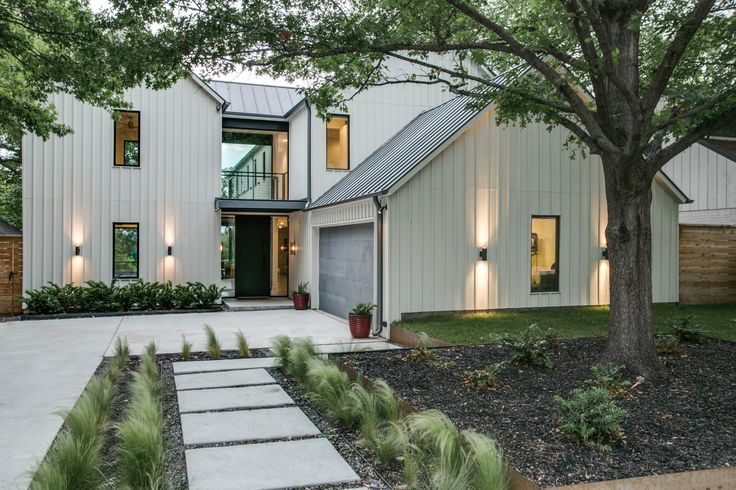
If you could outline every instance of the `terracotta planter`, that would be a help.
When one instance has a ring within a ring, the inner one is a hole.
[[[370,332],[372,321],[372,315],[363,315],[359,316],[353,315],[348,315],[348,323],[350,328],[351,334],[354,338],[368,338]]]
[[[294,305],[294,310],[304,310],[308,309],[310,301],[310,293],[305,293],[301,294],[297,293],[293,293],[292,297]]]

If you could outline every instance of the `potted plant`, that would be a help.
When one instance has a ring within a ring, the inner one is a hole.
[[[310,294],[308,290],[309,286],[309,282],[302,282],[298,284],[298,285],[296,290],[292,291],[292,297],[295,310],[304,310],[308,309],[310,301]]]
[[[377,305],[370,302],[357,304],[348,314],[348,322],[353,338],[366,338],[369,336],[372,322],[372,311]]]

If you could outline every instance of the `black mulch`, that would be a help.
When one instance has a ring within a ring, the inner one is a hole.
[[[667,374],[664,379],[646,380],[630,396],[617,401],[630,415],[621,423],[626,438],[608,454],[581,444],[557,430],[559,415],[553,396],[565,395],[591,377],[590,369],[604,348],[604,339],[577,339],[563,341],[559,349],[550,353],[555,366],[548,370],[508,364],[498,378],[502,386],[495,390],[478,390],[465,386],[461,379],[462,372],[484,367],[488,364],[510,359],[508,352],[499,345],[468,346],[434,349],[443,361],[455,361],[455,366],[446,367],[404,360],[405,352],[354,353],[341,356],[342,360],[371,379],[383,378],[410,404],[420,409],[436,408],[446,413],[460,428],[471,428],[495,437],[503,447],[509,463],[523,474],[543,485],[561,485],[736,465],[736,343],[713,341],[687,346],[687,357],[673,356],[664,358]]]

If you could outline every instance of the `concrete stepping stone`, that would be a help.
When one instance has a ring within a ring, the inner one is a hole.
[[[279,361],[273,357],[267,357],[265,358],[229,359],[215,360],[175,362],[173,365],[174,374],[235,370],[276,367]]]
[[[219,388],[223,387],[268,384],[275,383],[275,379],[264,369],[249,369],[245,370],[241,370],[175,375],[176,390],[182,390],[208,388]]]
[[[345,484],[359,481],[359,477],[326,438],[303,440],[193,449],[185,451],[189,490],[236,490],[247,489],[262,490],[299,487],[313,485]]]
[[[276,408],[221,412],[190,413],[181,415],[183,441],[185,445],[204,444],[243,441],[254,441],[313,436],[319,435],[320,431],[298,407],[286,407]]]
[[[265,385],[231,388],[222,388],[180,391],[177,393],[180,413],[231,409],[240,408],[258,408],[294,404],[294,402],[282,388],[276,384]]]
[[[397,350],[402,349],[402,347],[387,342],[379,341],[374,341],[370,342],[360,342],[337,344],[316,345],[316,352],[324,354],[333,354],[344,353],[363,352],[380,351]]]

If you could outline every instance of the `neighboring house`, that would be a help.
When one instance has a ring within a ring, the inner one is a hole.
[[[470,111],[464,98],[451,96],[435,85],[394,85],[372,88],[356,96],[327,122],[318,119],[296,89],[227,82],[203,82],[193,76],[160,93],[142,89],[129,92],[133,109],[114,122],[107,113],[62,95],[53,99],[62,120],[76,131],[63,138],[24,137],[24,224],[28,262],[23,286],[36,287],[48,282],[123,279],[220,282],[235,296],[283,296],[299,282],[310,281],[313,307],[342,317],[358,301],[380,302],[380,316],[388,323],[407,313],[544,306],[607,304],[608,300],[607,262],[604,258],[606,210],[600,159],[571,154],[564,148],[567,132],[536,125],[520,128],[495,125],[493,107]],[[654,300],[661,302],[677,302],[678,208],[688,198],[662,173],[653,184]],[[407,70],[407,66],[395,63],[390,70]]]
[[[693,201],[680,208],[680,303],[736,303],[736,125],[725,128],[687,149],[667,164],[664,170]]]
[[[0,315],[17,314],[21,312],[21,308],[19,297],[22,293],[22,271],[23,267],[22,252],[22,245],[23,239],[21,231],[0,218]]]

